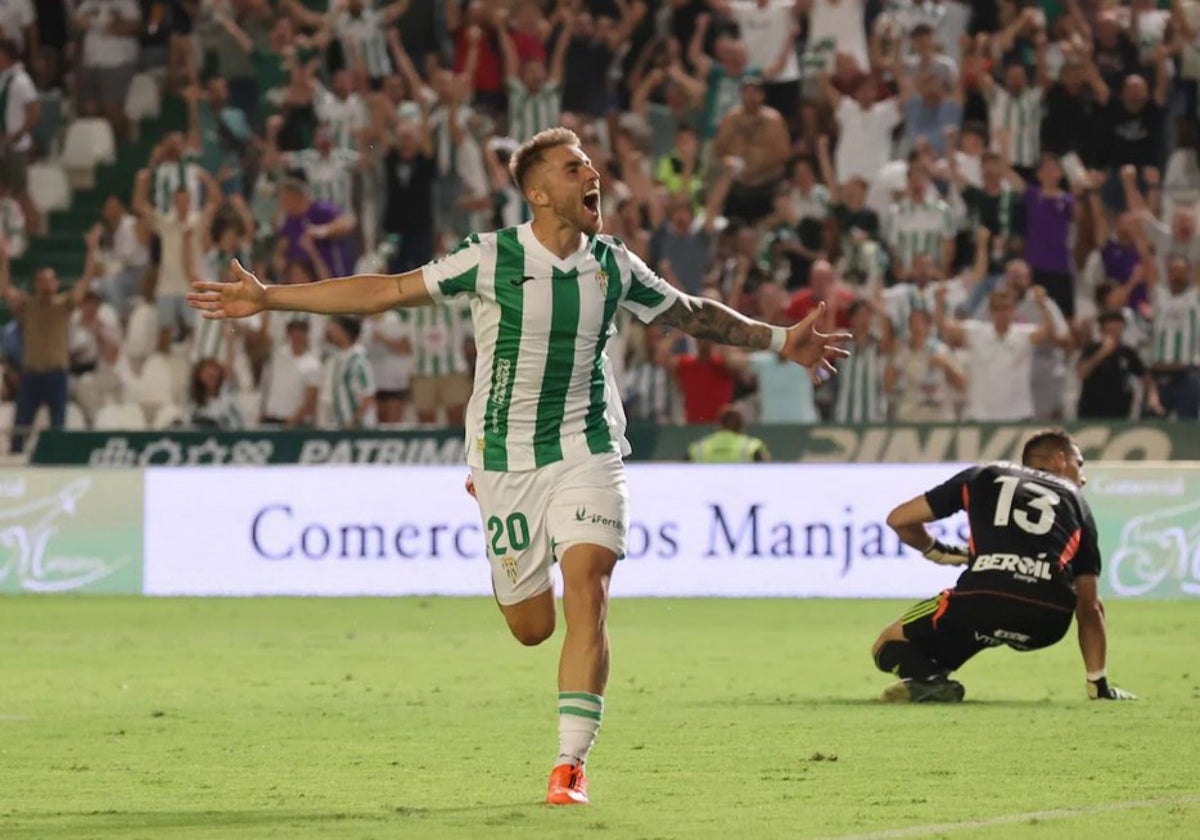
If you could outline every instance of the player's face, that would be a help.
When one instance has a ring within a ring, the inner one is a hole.
[[[1063,454],[1064,460],[1063,477],[1082,488],[1086,485],[1087,480],[1083,473],[1084,465],[1084,458],[1078,445],[1072,444],[1070,454]]]
[[[550,150],[547,154],[542,174],[541,192],[553,213],[559,218],[589,235],[599,234],[603,224],[601,206],[600,179],[598,173],[585,153],[577,147],[561,146]]]

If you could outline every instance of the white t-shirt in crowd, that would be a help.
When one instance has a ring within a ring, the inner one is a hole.
[[[1013,324],[1002,337],[990,321],[972,320],[962,324],[966,339],[968,388],[965,419],[976,421],[1008,422],[1031,419],[1034,415],[1032,384],[1032,368],[1035,348],[1033,337],[1038,328],[1027,324]]]
[[[902,118],[896,99],[890,98],[876,103],[865,109],[852,96],[842,96],[836,114],[840,130],[835,156],[835,169],[839,183],[845,183],[852,177],[860,177],[871,183],[884,165],[889,161],[892,142],[891,134]]]
[[[109,25],[119,18],[124,21],[141,22],[141,10],[137,0],[83,0],[75,12],[75,17],[83,17],[93,21],[83,37],[83,66],[99,68],[113,68],[133,64],[138,58],[138,40],[137,36],[115,35],[106,31]]]
[[[0,75],[0,91],[7,89],[7,99],[2,128],[7,136],[24,127],[32,131],[33,125],[26,126],[26,110],[29,105],[39,101],[39,96],[34,83],[22,64],[17,63],[5,73]],[[32,135],[28,131],[13,146],[14,151],[25,152],[32,148]]]
[[[363,323],[362,341],[372,368],[377,388],[381,391],[400,391],[408,389],[415,365],[413,353],[401,354],[383,342],[407,338],[411,341],[413,337],[411,326],[394,311],[387,311],[376,317],[366,319]]]
[[[864,18],[865,10],[864,0],[813,0],[809,16],[809,49],[813,48],[827,40],[834,41],[836,52],[848,53],[854,57],[860,69],[864,70],[870,66]]]
[[[191,276],[185,267],[183,257],[185,233],[190,233],[192,237],[192,253],[193,265],[198,273],[202,257],[201,226],[203,215],[199,212],[193,211],[184,222],[173,212],[165,214],[155,213],[155,229],[160,238],[161,252],[156,293],[158,297],[186,295],[190,290]]]
[[[303,403],[307,389],[320,388],[322,365],[312,352],[296,355],[289,346],[277,346],[273,351],[270,363],[264,375],[262,412],[264,416],[286,420],[293,416]]]
[[[742,39],[746,45],[749,65],[763,70],[774,65],[783,50],[791,45],[794,2],[790,0],[771,0],[762,8],[755,0],[733,0],[730,7],[734,18],[737,22]],[[799,61],[795,50],[791,49],[780,73],[768,81],[775,82],[789,82],[798,80],[800,76]]]

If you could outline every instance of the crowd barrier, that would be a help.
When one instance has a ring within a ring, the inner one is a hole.
[[[377,466],[86,469],[34,467],[0,471],[0,592],[77,592],[161,595],[303,595],[308,596],[491,595],[479,510],[463,490],[464,466]],[[714,466],[671,464],[630,464],[628,474],[632,502],[628,552],[612,581],[615,596],[926,597],[953,583],[956,570],[931,564],[901,545],[883,522],[891,507],[946,479],[957,468],[952,464],[874,465],[779,464]],[[1101,588],[1107,597],[1200,598],[1200,464],[1093,464],[1087,495],[1097,519],[1105,562]],[[962,516],[940,526],[946,538],[963,539]]]
[[[465,457],[462,431],[439,429],[352,432],[252,430],[238,433],[193,431],[119,432],[42,432],[32,457],[35,464],[107,467],[298,464],[461,464]],[[973,462],[998,459],[1019,460],[1021,446],[1030,433],[1042,426],[1026,424],[892,424],[878,425],[752,426],[749,432],[765,441],[774,461],[825,463],[920,463]],[[1183,423],[1067,423],[1089,462],[1200,460],[1200,437],[1194,424]],[[705,427],[633,424],[628,431],[633,461],[682,461],[690,444],[712,430]]]

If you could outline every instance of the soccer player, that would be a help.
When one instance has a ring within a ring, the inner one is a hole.
[[[967,566],[954,587],[909,609],[903,617],[885,628],[871,650],[878,669],[902,678],[885,690],[881,699],[891,702],[958,702],[964,698],[963,686],[947,676],[984,648],[1005,645],[1022,652],[1054,645],[1067,633],[1073,614],[1078,618],[1078,639],[1086,671],[1086,692],[1091,699],[1128,700],[1134,696],[1106,682],[1107,635],[1104,609],[1097,590],[1101,561],[1095,520],[1080,493],[1085,481],[1081,450],[1066,431],[1051,429],[1034,434],[1023,447],[1022,464],[992,463],[964,470],[943,484],[893,509],[887,520],[903,542],[938,564]],[[924,524],[948,517],[960,510],[967,511],[971,534],[968,547],[948,545],[930,535]]]
[[[496,600],[513,635],[524,645],[537,645],[555,630],[556,608],[550,570],[556,559],[561,567],[566,628],[559,668],[559,751],[548,785],[547,801],[556,805],[588,802],[584,766],[600,725],[610,664],[606,622],[609,579],[625,548],[628,517],[626,485],[621,458],[627,451],[617,385],[611,378],[604,349],[619,305],[648,323],[676,328],[703,340],[777,352],[811,371],[831,373],[848,334],[823,334],[814,328],[822,308],[788,330],[751,320],[712,300],[686,295],[663,281],[617,239],[602,235],[600,177],[572,131],[557,128],[536,134],[511,156],[510,172],[533,212],[530,224],[469,237],[450,255],[401,276],[361,275],[296,286],[265,286],[238,265],[239,283],[197,283],[189,301],[208,318],[243,318],[264,309],[313,311],[327,314],[364,313],[438,303],[460,295],[470,299],[478,352],[474,389],[467,411],[467,449],[472,481],[482,514]]]

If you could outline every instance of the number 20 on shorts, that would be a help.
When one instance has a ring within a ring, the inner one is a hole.
[[[503,521],[497,516],[490,517],[486,523],[489,534],[490,545],[495,557],[502,556],[510,551],[517,552],[524,550],[529,544],[529,530],[527,520],[524,514],[517,512],[510,515]],[[506,547],[504,541],[507,536],[508,547]]]

